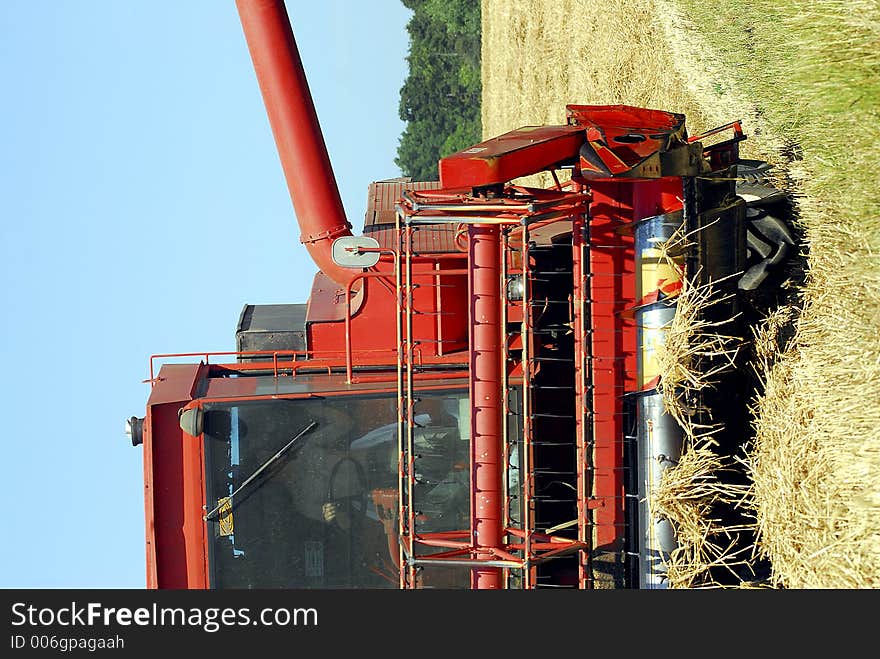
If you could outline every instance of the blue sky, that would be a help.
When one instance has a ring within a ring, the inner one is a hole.
[[[233,0],[3,0],[0,4],[0,243],[2,276],[2,442],[5,473],[1,481],[0,588],[142,588],[145,584],[142,448],[132,448],[123,432],[125,418],[144,415],[149,389],[148,357],[155,353],[235,350],[235,326],[244,303],[306,302],[315,268],[299,241],[299,232]],[[397,0],[286,1],[348,217],[359,234],[370,181],[401,175],[393,160],[403,124],[397,116],[398,94],[405,76],[409,11]]]

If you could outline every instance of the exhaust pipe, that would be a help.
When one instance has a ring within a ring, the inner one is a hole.
[[[237,8],[260,88],[301,233],[301,241],[320,270],[338,284],[346,286],[358,272],[338,266],[332,258],[331,245],[338,237],[351,236],[351,224],[347,221],[339,192],[290,23],[283,0],[236,0]]]

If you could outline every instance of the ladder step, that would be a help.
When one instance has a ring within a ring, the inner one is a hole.
[[[574,589],[578,587],[576,585],[554,584],[546,584],[536,583],[534,586],[535,589],[548,588],[555,588]]]
[[[533,446],[574,446],[573,441],[553,442],[547,442],[539,440],[537,441],[532,441],[529,443]],[[517,446],[522,443],[520,440],[512,440],[508,443],[512,446]]]
[[[573,331],[571,328],[567,327],[565,328],[541,330],[534,330],[529,333],[535,335],[539,335],[544,336],[548,335],[557,334],[561,332],[570,333]]]
[[[461,341],[450,339],[443,340],[441,339],[420,339],[412,341],[412,345],[427,344],[427,343],[434,344],[453,343],[457,343]],[[406,344],[406,341],[403,342]]]
[[[554,528],[555,527],[540,528],[536,527],[535,529],[535,533],[542,533],[546,534],[546,533]]]

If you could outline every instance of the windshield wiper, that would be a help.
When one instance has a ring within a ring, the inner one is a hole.
[[[278,452],[263,463],[259,468],[228,496],[224,502],[217,505],[213,510],[206,514],[203,518],[206,521],[215,515],[226,502],[231,502],[234,496],[237,494],[269,466],[279,458],[294,445],[294,443],[312,429],[317,426],[317,422],[313,421],[295,436],[282,448]]]

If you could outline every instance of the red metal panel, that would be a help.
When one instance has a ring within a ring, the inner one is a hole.
[[[582,175],[587,178],[602,178],[625,175],[631,170],[651,157],[685,142],[686,136],[684,125],[685,117],[681,114],[622,105],[601,106],[585,105],[568,105],[566,109],[568,120],[586,131],[586,143],[580,154],[580,164]],[[658,161],[641,173],[659,177],[660,165]]]
[[[163,365],[148,404],[144,436],[145,503],[147,575],[147,588],[202,588],[206,586],[204,525],[201,519],[204,491],[202,476],[201,443],[185,437],[179,426],[178,410],[190,401],[204,367],[197,365]]]
[[[670,112],[622,105],[599,106],[583,105],[566,105],[569,121],[575,121],[582,129],[587,128],[587,141],[594,143],[600,142],[614,153],[614,156],[631,167],[656,152],[669,149],[677,139],[684,140],[684,115]],[[593,133],[590,128],[600,129]]]
[[[661,179],[660,196],[660,204],[659,213],[668,213],[683,209],[683,179],[679,177],[666,177]]]
[[[420,226],[413,234],[413,251],[422,255],[445,254],[454,254],[459,251],[455,241],[456,227],[451,225]],[[393,226],[375,226],[364,234],[377,240],[382,247],[394,247],[397,242],[397,232]],[[462,264],[464,260],[464,253],[460,254]]]
[[[577,158],[579,148],[584,141],[583,128],[567,126],[531,126],[520,128],[483,142],[439,160],[439,171],[442,188],[470,188],[507,182],[519,177],[529,175],[565,161],[571,161]]]
[[[204,443],[201,437],[197,438],[182,433],[181,442],[181,458],[184,465],[182,483],[183,517],[181,530],[186,550],[187,589],[204,589],[209,587],[208,569],[208,550],[207,526],[203,518],[206,508],[206,495]]]
[[[664,131],[668,132],[678,130],[683,124],[685,115],[662,110],[658,110],[620,104],[614,105],[592,105],[568,104],[566,108],[567,116],[577,120],[582,123],[591,123],[611,127],[621,127],[629,129],[639,129],[650,128],[657,132]]]
[[[594,479],[596,546],[615,551],[621,550],[624,530],[623,425],[623,394],[634,389],[636,370],[636,335],[634,326],[624,313],[634,303],[635,291],[633,237],[619,231],[621,226],[632,220],[632,199],[634,182],[604,181],[590,184],[593,197],[590,209],[590,266],[592,274],[590,287],[592,332],[593,396]]]
[[[404,178],[381,181],[377,181],[370,184],[368,191],[368,199],[364,228],[379,224],[394,224],[396,212],[395,207],[404,190],[420,190],[437,189],[440,185],[438,181],[420,182],[414,182]]]
[[[319,272],[315,275],[307,306],[306,323],[342,322],[347,312],[345,287],[340,285],[323,272]],[[348,305],[349,309],[348,313],[356,315],[363,303],[369,283],[365,282],[359,287],[357,291],[353,291]],[[341,349],[341,346],[331,348],[326,346],[318,350]],[[359,274],[353,271],[355,275]]]
[[[250,396],[256,394],[257,378],[248,378],[238,377],[234,378],[212,377],[208,379],[207,390],[203,391],[201,398],[223,398],[245,396]]]
[[[682,178],[677,176],[650,180],[643,180],[632,183],[633,187],[633,222],[646,218],[682,209],[683,204],[682,197]]]
[[[661,210],[661,179],[641,181],[637,184],[633,184],[633,195],[632,199],[633,211],[632,220],[636,221],[659,214]]]
[[[163,364],[151,390],[147,405],[152,406],[171,402],[188,401],[192,399],[192,393],[199,376],[200,364]]]
[[[467,300],[467,276],[459,267],[461,263],[459,259],[442,260],[437,271],[433,262],[420,262],[414,265],[414,282],[419,285],[414,292],[414,307],[418,313],[413,317],[415,335],[422,340],[417,348],[418,358],[467,349],[468,341]],[[356,364],[363,357],[368,357],[370,351],[384,351],[393,356],[391,363],[396,364],[397,347],[396,342],[397,305],[394,274],[390,272],[386,280],[371,279],[364,282],[365,300],[360,310],[354,309],[350,327],[352,347]],[[345,349],[345,298],[344,291],[322,287],[320,291],[312,290],[307,316],[307,329],[310,349],[320,352]],[[436,341],[443,339],[442,348]],[[440,288],[435,288],[439,280]]]

